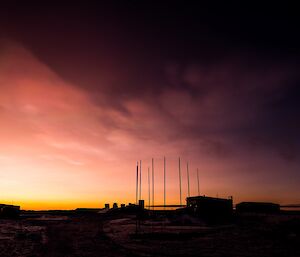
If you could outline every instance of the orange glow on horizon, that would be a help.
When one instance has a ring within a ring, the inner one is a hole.
[[[182,176],[183,200],[187,195],[185,168],[186,161],[190,161],[191,185],[192,194],[197,194],[195,171],[199,168],[201,194],[224,197],[233,196],[235,202],[246,200],[265,200],[288,203],[298,201],[297,185],[289,185],[288,177],[282,185],[281,171],[285,169],[285,165],[267,155],[267,164],[261,160],[259,154],[251,156],[241,150],[240,156],[212,157],[211,152],[218,147],[211,138],[214,132],[207,132],[205,139],[197,139],[204,148],[199,150],[194,144],[194,140],[178,139],[180,131],[175,134],[172,119],[176,116],[184,126],[188,126],[192,119],[186,115],[192,108],[200,109],[190,97],[175,90],[163,93],[160,97],[161,104],[168,112],[168,116],[164,116],[158,108],[143,100],[124,100],[124,107],[130,115],[102,103],[95,103],[92,94],[63,79],[24,47],[12,42],[1,45],[0,59],[0,203],[21,205],[22,209],[44,210],[49,209],[73,209],[81,207],[103,207],[105,203],[124,203],[135,202],[135,166],[137,160],[143,160],[143,195],[147,206],[147,169],[151,164],[151,157],[155,157],[155,204],[163,203],[163,173],[162,160],[164,154],[167,158],[167,204],[179,204],[178,173],[178,156],[182,156]],[[272,168],[274,183],[268,183],[268,175],[260,171]],[[207,101],[200,108],[214,110],[213,102]],[[180,103],[182,108],[178,111],[173,108]],[[100,100],[106,96],[99,93]],[[296,165],[290,168],[296,170]],[[207,115],[203,115],[204,122]]]

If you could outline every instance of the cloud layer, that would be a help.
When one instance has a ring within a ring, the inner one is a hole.
[[[244,55],[223,59],[209,64],[193,61],[189,62],[152,60],[148,63],[137,63],[138,59],[130,61],[127,67],[118,64],[115,58],[105,69],[98,68],[100,74],[81,72],[75,63],[74,78],[65,76],[42,60],[20,43],[5,40],[0,43],[0,131],[1,193],[7,202],[11,199],[22,202],[29,208],[37,208],[32,202],[48,201],[48,208],[55,208],[54,200],[65,198],[65,208],[70,208],[80,204],[96,205],[105,201],[134,201],[134,173],[136,160],[142,159],[145,163],[145,171],[153,156],[157,161],[157,195],[161,192],[161,159],[165,154],[169,162],[168,169],[170,201],[175,203],[177,191],[177,157],[182,156],[185,161],[190,161],[193,172],[200,167],[204,193],[234,195],[239,199],[267,199],[281,201],[298,201],[296,183],[286,177],[287,172],[298,183],[300,178],[296,171],[299,166],[299,124],[296,114],[300,105],[293,95],[299,93],[295,80],[297,73],[293,66],[265,61],[261,63],[256,57]],[[89,85],[82,83],[92,74]],[[256,187],[244,187],[255,183]]]

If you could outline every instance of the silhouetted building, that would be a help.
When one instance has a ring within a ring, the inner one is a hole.
[[[113,203],[113,209],[117,209],[118,208],[118,204],[117,203]]]
[[[278,204],[266,202],[242,202],[238,204],[236,204],[236,212],[241,213],[246,213],[244,212],[253,213],[278,213],[280,210],[280,205]]]
[[[105,209],[109,209],[110,207],[110,206],[107,202],[105,205]]]
[[[125,208],[125,204],[121,204],[121,208]]]
[[[0,217],[9,218],[15,218],[19,216],[20,212],[20,206],[11,205],[1,204],[0,205]]]
[[[187,203],[187,208],[194,214],[202,218],[209,220],[226,220],[232,217],[233,209],[233,203],[232,198],[229,199],[217,198],[202,196],[197,196],[193,197],[189,197],[186,199]]]
[[[144,209],[144,200],[139,200],[139,207],[140,209]]]

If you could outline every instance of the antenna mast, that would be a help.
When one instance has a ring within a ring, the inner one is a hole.
[[[198,196],[200,196],[199,183],[199,178],[198,167],[197,169],[197,178],[198,192]]]
[[[152,201],[153,211],[154,209],[154,160],[152,157]]]
[[[190,197],[190,189],[189,176],[189,172],[188,161],[187,164],[187,175],[188,189],[188,197]]]
[[[164,156],[164,209],[166,205],[166,160]]]
[[[139,195],[139,199],[142,200],[142,192],[141,187],[142,173],[142,162],[140,159],[140,182]]]
[[[179,159],[179,181],[180,195],[180,205],[182,205],[182,196],[181,181],[181,167],[180,156]]]
[[[138,163],[137,161],[136,172],[136,204],[138,204],[138,176],[139,178],[138,171],[139,173],[138,168]]]
[[[150,203],[151,205],[150,200],[150,167],[148,167],[148,205],[150,209]]]

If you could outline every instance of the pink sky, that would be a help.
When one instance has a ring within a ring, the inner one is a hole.
[[[196,179],[196,169],[199,167],[201,194],[224,197],[233,196],[235,202],[246,200],[259,200],[285,203],[300,202],[300,192],[296,181],[292,176],[298,172],[298,162],[287,161],[277,155],[275,150],[256,148],[260,141],[256,138],[248,144],[239,144],[236,137],[228,136],[228,129],[235,135],[235,128],[247,123],[255,122],[256,110],[263,98],[258,97],[255,104],[251,103],[251,95],[256,93],[256,80],[272,86],[272,90],[276,89],[287,73],[277,73],[275,77],[267,74],[253,76],[241,68],[240,76],[231,83],[247,81],[242,91],[238,89],[229,90],[215,85],[231,82],[231,69],[236,70],[238,66],[231,60],[232,66],[224,65],[209,71],[201,71],[199,67],[191,65],[179,78],[176,65],[165,66],[166,77],[173,83],[179,83],[183,80],[193,86],[198,87],[200,82],[214,89],[197,98],[180,89],[164,88],[154,101],[153,94],[120,99],[123,110],[119,110],[106,94],[108,78],[103,78],[103,87],[101,83],[101,77],[97,78],[104,91],[98,91],[96,102],[92,93],[71,82],[65,80],[22,45],[11,41],[3,41],[0,46],[0,202],[18,204],[24,209],[71,209],[79,207],[103,207],[104,203],[126,203],[135,201],[135,172],[137,159],[143,161],[143,195],[147,198],[147,181],[146,168],[150,166],[151,158],[155,157],[156,203],[161,204],[163,200],[162,192],[163,156],[167,157],[167,203],[179,203],[178,174],[178,156],[182,157],[183,196],[186,197],[186,162],[190,162],[191,186],[191,194],[197,194]],[[237,110],[241,102],[248,103],[241,116]],[[266,86],[262,89],[267,94],[270,89]],[[201,137],[195,135],[195,131],[201,131]],[[285,170],[289,170],[290,176],[285,176]],[[235,92],[240,96],[234,99]]]

